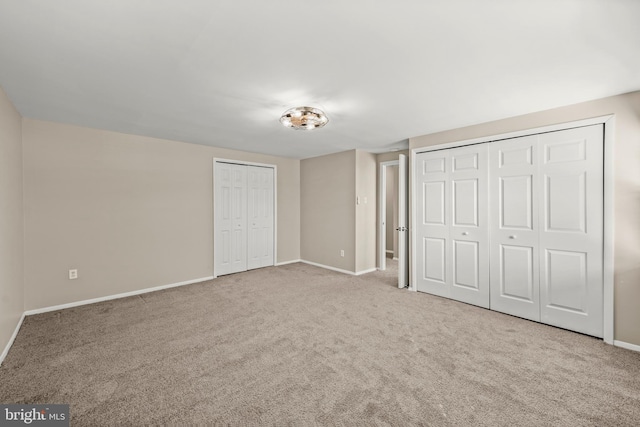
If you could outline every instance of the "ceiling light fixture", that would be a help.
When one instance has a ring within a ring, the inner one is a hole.
[[[284,126],[300,130],[309,130],[322,127],[328,122],[328,119],[324,112],[316,108],[302,106],[304,107],[297,107],[289,109],[282,114],[280,121]]]

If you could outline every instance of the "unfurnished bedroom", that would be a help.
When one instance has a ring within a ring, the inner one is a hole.
[[[160,1],[0,0],[0,425],[110,426],[115,425],[222,425],[635,426],[640,424],[640,29],[640,3],[632,0],[319,2],[164,0]]]

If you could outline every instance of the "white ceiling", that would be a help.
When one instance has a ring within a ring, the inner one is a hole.
[[[640,89],[640,1],[636,0],[399,0],[377,1],[355,0],[304,2],[273,0],[0,0],[0,83],[23,116],[116,131],[296,158],[304,158],[355,148],[381,152],[407,146],[407,138]],[[283,128],[277,119],[287,108],[304,104],[325,110],[331,121],[324,128],[306,132]]]

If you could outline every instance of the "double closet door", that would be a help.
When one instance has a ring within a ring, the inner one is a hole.
[[[417,289],[525,318],[600,337],[603,333],[603,125],[585,127],[522,137],[471,146],[418,154],[416,163],[417,203]],[[478,177],[466,187],[478,189],[463,196],[456,192],[460,179],[456,174],[456,160],[470,152],[476,151]],[[474,256],[460,256],[461,235],[459,227],[460,218],[478,218],[477,224],[470,225],[465,238],[476,235],[488,237],[474,240]],[[460,297],[460,289],[473,290],[478,295],[487,294],[487,298]],[[479,279],[461,283],[460,272]],[[464,206],[465,214],[456,213]],[[488,185],[481,185],[484,178]]]
[[[214,162],[214,274],[218,276],[274,265],[274,169],[270,167],[255,166],[221,162]]]

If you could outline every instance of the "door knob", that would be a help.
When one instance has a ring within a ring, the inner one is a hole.
[[[462,233],[462,235],[466,236],[466,235],[470,234],[469,233],[465,231],[465,232]]]
[[[518,237],[515,235],[511,235],[510,234],[509,239],[515,239]]]

